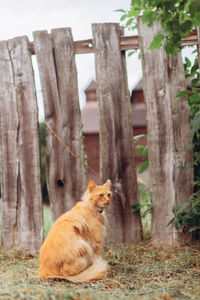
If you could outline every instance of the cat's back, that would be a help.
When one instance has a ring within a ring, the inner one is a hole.
[[[83,215],[85,215],[80,211],[84,210],[84,206],[83,203],[79,202],[77,202],[77,204],[70,210],[61,215],[55,222],[52,226],[47,236],[47,239],[54,235],[58,234],[62,234],[62,232],[70,234],[71,231],[74,226],[80,224],[85,225],[86,221]]]
[[[69,244],[73,243],[74,237],[74,226],[79,227],[85,226],[85,219],[79,214],[77,214],[76,209],[77,204],[73,208],[62,215],[55,221],[48,233],[46,238],[43,243],[40,250],[40,255],[46,251],[51,246],[55,245],[55,248],[64,242]]]
[[[58,218],[53,225],[48,234],[41,248],[40,254],[44,253],[51,247],[59,248],[59,245],[63,244],[68,245],[67,248],[72,246],[80,237],[84,238],[86,240],[91,239],[92,235],[96,240],[100,240],[103,234],[104,228],[104,219],[102,215],[98,213],[93,212],[84,201],[80,201],[70,210],[65,213]]]

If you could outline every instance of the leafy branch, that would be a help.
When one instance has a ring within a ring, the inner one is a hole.
[[[189,33],[193,30],[195,26],[200,26],[200,0],[169,0],[165,1],[161,0],[132,0],[131,3],[130,9],[126,11],[122,9],[116,10],[122,14],[121,19],[120,19],[129,30],[134,30],[137,26],[137,17],[141,15],[143,23],[151,27],[155,22],[160,22],[162,26],[164,33],[155,36],[149,48],[150,50],[159,49],[163,44],[166,53],[176,56],[177,52],[181,49],[181,43],[183,38],[187,37]]]
[[[164,33],[156,35],[149,46],[149,50],[158,49],[163,46],[166,53],[176,56],[181,47],[182,39],[188,36],[191,31],[197,26],[200,26],[200,0],[194,0],[132,0],[131,5],[129,10],[118,10],[122,15],[121,20],[129,30],[133,30],[137,28],[137,17],[141,16],[143,23],[151,27],[156,22],[160,22]],[[177,98],[188,97],[188,101],[191,109],[191,135],[193,142],[194,163],[192,165],[194,169],[193,195],[183,204],[176,205],[173,209],[174,217],[169,224],[174,223],[176,228],[184,231],[188,230],[192,232],[200,229],[200,145],[200,75],[197,50],[195,50],[196,56],[193,65],[190,60],[186,56],[184,66],[186,78],[191,79],[191,89],[183,90],[178,93]],[[138,155],[144,158],[148,153],[148,147],[141,146],[137,146],[136,150]],[[147,161],[145,161],[139,171],[143,171],[144,163],[148,167]]]

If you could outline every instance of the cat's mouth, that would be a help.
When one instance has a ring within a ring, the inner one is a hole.
[[[103,212],[104,208],[105,207],[98,207],[98,212],[101,213]]]

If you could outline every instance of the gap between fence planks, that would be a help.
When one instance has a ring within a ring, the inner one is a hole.
[[[120,47],[121,51],[139,49],[139,45],[138,36],[136,35],[134,36],[120,36]],[[94,53],[93,40],[94,39],[86,39],[88,40],[74,41],[74,44],[75,54],[81,54]],[[182,46],[188,46],[197,45],[198,43],[197,29],[195,29],[187,36],[189,37],[184,38],[182,42]],[[31,54],[34,55],[35,53],[35,49],[34,42],[30,42],[30,44]]]

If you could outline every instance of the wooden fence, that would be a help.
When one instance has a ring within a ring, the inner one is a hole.
[[[159,61],[154,60],[155,53],[147,50],[147,41],[154,31],[148,30],[144,25],[139,24],[140,37],[124,37],[118,24],[94,24],[92,28],[93,32],[93,40],[74,42],[70,28],[55,29],[49,34],[45,31],[33,32],[34,40],[31,44],[26,36],[0,42],[0,111],[1,123],[0,127],[2,215],[2,246],[6,248],[17,247],[27,250],[34,254],[38,252],[43,239],[42,200],[41,192],[40,163],[37,107],[31,56],[36,53],[42,87],[45,109],[47,152],[46,156],[47,162],[47,186],[54,219],[73,206],[79,199],[86,186],[81,118],[78,98],[77,77],[75,58],[76,53],[95,53],[97,88],[97,97],[99,102],[100,140],[100,174],[102,181],[111,178],[114,197],[107,214],[109,222],[108,231],[108,241],[115,243],[136,243],[142,239],[141,220],[138,212],[132,214],[130,206],[138,202],[136,176],[135,156],[132,140],[132,128],[130,114],[130,102],[127,84],[124,50],[141,48],[144,77],[144,83],[147,111],[150,157],[151,188],[153,207],[153,242],[171,244],[177,242],[177,233],[171,225],[167,230],[166,225],[171,217],[173,204],[187,200],[188,193],[181,192],[183,181],[187,177],[187,184],[192,178],[191,171],[182,172],[176,170],[178,163],[186,164],[191,158],[191,153],[184,154],[182,150],[189,138],[189,111],[186,99],[171,105],[177,92],[184,87],[183,68],[180,58],[168,59],[163,49],[159,50]],[[194,31],[182,44],[199,44],[199,32]],[[180,127],[185,124],[185,134],[181,134]],[[151,118],[155,119],[155,128],[151,127]],[[166,127],[170,113],[173,118]],[[160,114],[165,125],[160,123]],[[148,77],[153,68],[154,74]],[[180,118],[176,118],[181,111]],[[166,76],[170,69],[170,75]],[[178,190],[174,189],[177,184]],[[167,100],[162,102],[161,98]]]

